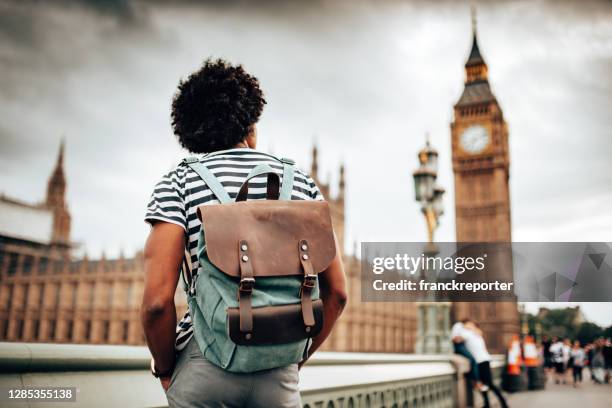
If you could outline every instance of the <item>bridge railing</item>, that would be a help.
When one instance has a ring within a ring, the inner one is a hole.
[[[303,406],[308,408],[407,407],[426,407],[447,408],[465,406],[469,397],[464,377],[469,367],[466,359],[451,355],[440,356],[403,354],[319,352],[315,354],[299,375]],[[150,355],[146,347],[121,346],[24,343],[0,343],[0,389],[38,387],[75,387],[77,391],[76,403],[70,403],[71,407],[166,407],[167,402],[158,381],[151,376],[149,371]],[[1,406],[12,407],[28,407],[28,402],[12,402]],[[500,357],[496,357],[493,366],[498,372],[502,363]],[[45,402],[45,407],[60,407],[66,404]]]

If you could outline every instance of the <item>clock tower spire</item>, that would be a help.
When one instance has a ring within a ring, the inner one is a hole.
[[[510,215],[508,130],[501,107],[491,89],[488,79],[488,68],[480,49],[477,34],[475,9],[472,7],[472,44],[465,66],[466,76],[462,93],[454,107],[454,117],[451,127],[452,158],[455,188],[456,242],[511,242],[511,219]],[[502,352],[512,335],[518,333],[518,313],[515,302],[479,303],[455,302],[453,306],[454,318],[458,319],[470,316],[481,324],[488,344],[494,352]],[[512,276],[511,260],[507,270],[495,270],[496,275],[510,280]]]

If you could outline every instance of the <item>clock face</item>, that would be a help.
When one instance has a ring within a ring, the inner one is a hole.
[[[468,128],[461,134],[460,138],[460,142],[462,147],[466,152],[474,154],[482,152],[488,145],[490,141],[490,138],[487,130],[482,126],[476,125]]]

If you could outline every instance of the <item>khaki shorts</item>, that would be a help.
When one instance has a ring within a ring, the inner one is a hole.
[[[285,408],[301,408],[301,402],[298,387],[298,369],[296,364],[285,367],[246,374],[228,372],[214,365],[204,358],[194,338],[192,338],[187,345],[180,353],[166,394],[170,408],[209,408],[213,407],[234,408],[250,407],[257,408],[268,408],[272,407]]]

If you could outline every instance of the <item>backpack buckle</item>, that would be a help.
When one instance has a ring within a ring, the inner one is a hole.
[[[295,161],[289,158],[281,158],[280,161],[285,164],[292,165],[296,164],[295,163]]]
[[[191,156],[183,159],[183,162],[187,164],[199,162],[199,161],[198,157],[192,156]]]
[[[303,288],[304,287],[310,289],[316,288],[315,287],[317,279],[317,275],[315,274],[308,274],[304,276]]]
[[[239,291],[242,293],[251,293],[255,284],[255,279],[251,277],[244,277],[246,278],[241,278],[239,285]]]

